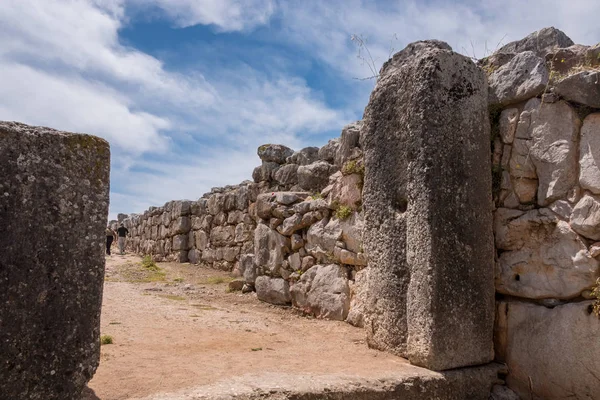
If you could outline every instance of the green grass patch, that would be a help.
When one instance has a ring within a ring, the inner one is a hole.
[[[256,347],[258,348],[253,348],[250,350],[254,352],[257,351],[261,351],[263,350],[262,347]]]
[[[349,207],[344,205],[340,205],[336,210],[335,213],[336,217],[341,220],[344,220],[348,218],[352,215],[353,210]]]
[[[100,337],[100,341],[101,345],[106,345],[113,344],[113,337],[109,335],[103,335]]]
[[[218,284],[227,283],[231,282],[234,278],[221,276],[212,276],[200,281],[199,284]]]

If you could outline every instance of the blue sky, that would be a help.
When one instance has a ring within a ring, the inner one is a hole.
[[[458,52],[480,58],[494,50],[499,42],[507,43],[548,25],[564,30],[576,43],[593,44],[600,41],[600,0],[503,0],[470,0],[380,1],[352,0],[0,0],[0,118],[101,136],[111,142],[112,160],[111,183],[111,218],[120,212],[140,212],[152,205],[160,205],[171,199],[195,199],[214,186],[238,183],[251,177],[252,168],[259,164],[255,148],[264,143],[282,143],[296,149],[310,145],[320,145],[338,135],[344,125],[361,117],[374,81],[356,79],[370,76],[369,68],[357,58],[358,49],[350,36],[363,35],[379,69],[390,53],[415,40],[435,38],[447,41]]]

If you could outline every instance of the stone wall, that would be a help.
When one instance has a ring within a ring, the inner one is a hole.
[[[487,72],[490,85],[489,100],[492,114],[494,195],[497,208],[494,213],[494,229],[497,254],[495,281],[498,296],[496,323],[496,359],[508,363],[508,384],[523,398],[532,399],[596,398],[600,397],[600,381],[596,374],[600,367],[598,342],[600,322],[591,312],[591,291],[599,275],[600,229],[600,44],[592,47],[576,45],[562,32],[548,28],[506,46],[480,64]]]
[[[11,122],[0,122],[0,255],[0,399],[58,400],[79,399],[84,386],[94,375],[100,359],[100,314],[104,276],[105,229],[108,210],[110,154],[108,143],[100,138]]]

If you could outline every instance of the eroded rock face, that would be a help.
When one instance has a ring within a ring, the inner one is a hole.
[[[489,105],[507,105],[516,103],[536,96],[540,94],[548,84],[549,74],[544,59],[537,56],[531,50],[518,54],[505,65],[499,68],[490,75],[488,79],[489,83]]]
[[[595,108],[600,108],[600,72],[596,71],[583,71],[568,76],[557,83],[554,88],[555,93],[569,101]]]
[[[292,299],[292,304],[306,313],[321,318],[336,320],[343,320],[347,317],[350,303],[350,291],[347,277],[348,273],[345,268],[334,264],[328,265],[316,265],[304,272],[298,281],[292,285],[290,292]]]
[[[271,162],[279,164],[285,164],[287,157],[293,156],[294,151],[288,147],[278,144],[267,144],[259,147],[257,153],[260,159],[264,162]]]
[[[511,302],[508,307],[508,322],[506,356],[506,362],[510,372],[507,378],[508,386],[524,399],[545,400],[579,399],[584,400],[597,398],[600,385],[597,378],[597,372],[600,368],[600,360],[592,355],[600,354],[600,341],[596,340],[600,332],[600,324],[597,317],[589,312],[591,302],[587,301],[557,306],[552,309],[529,303]]]
[[[595,194],[600,194],[600,113],[595,113],[586,117],[584,121],[581,129],[579,151],[579,163],[580,167],[579,182],[582,188],[589,190]]]
[[[328,162],[322,161],[318,161],[311,164],[299,167],[297,171],[298,179],[298,184],[302,189],[310,191],[319,191],[328,185],[329,177],[332,172],[332,166]]]
[[[100,350],[99,335],[104,266],[105,231],[108,213],[110,152],[108,143],[99,138],[10,122],[0,122],[0,225],[5,234],[0,235],[0,365],[0,397],[10,399],[51,400],[78,399],[86,383],[92,378],[99,363]],[[68,232],[68,239],[65,243],[65,228]]]
[[[584,242],[571,228],[568,223],[559,219],[554,213],[547,209],[542,209],[525,212],[500,208],[495,213],[496,248],[504,250],[498,259],[496,273],[496,290],[500,293],[531,299],[567,299],[579,296],[581,292],[593,285],[598,273],[598,261],[592,258]]]
[[[570,224],[573,229],[584,237],[595,240],[600,240],[600,196],[585,195],[575,206],[571,215]]]
[[[289,289],[289,282],[281,278],[272,278],[264,275],[262,276],[258,276],[255,280],[255,287],[258,299],[271,304],[282,305],[290,304],[292,300]]]
[[[550,52],[559,48],[566,48],[574,45],[574,42],[563,32],[553,27],[547,27],[532,33],[523,39],[509,43],[500,48],[496,53],[520,53],[526,51],[532,51],[539,57],[544,57]]]
[[[484,75],[470,60],[451,51],[447,44],[435,41],[425,41],[411,44],[385,64],[365,112],[361,137],[366,170],[364,191],[365,229],[365,244],[370,264],[367,305],[368,312],[367,337],[370,346],[408,356],[412,363],[434,369],[444,369],[489,362],[492,358],[492,335],[494,310],[491,176],[479,172],[490,170],[489,128],[487,102],[488,91]]]

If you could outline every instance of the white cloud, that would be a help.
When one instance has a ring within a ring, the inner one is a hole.
[[[237,31],[248,30],[260,25],[266,24],[273,13],[275,8],[273,0],[130,0],[135,4],[146,7],[151,6],[159,7],[177,26],[182,27],[197,25],[213,25],[221,31]]]

